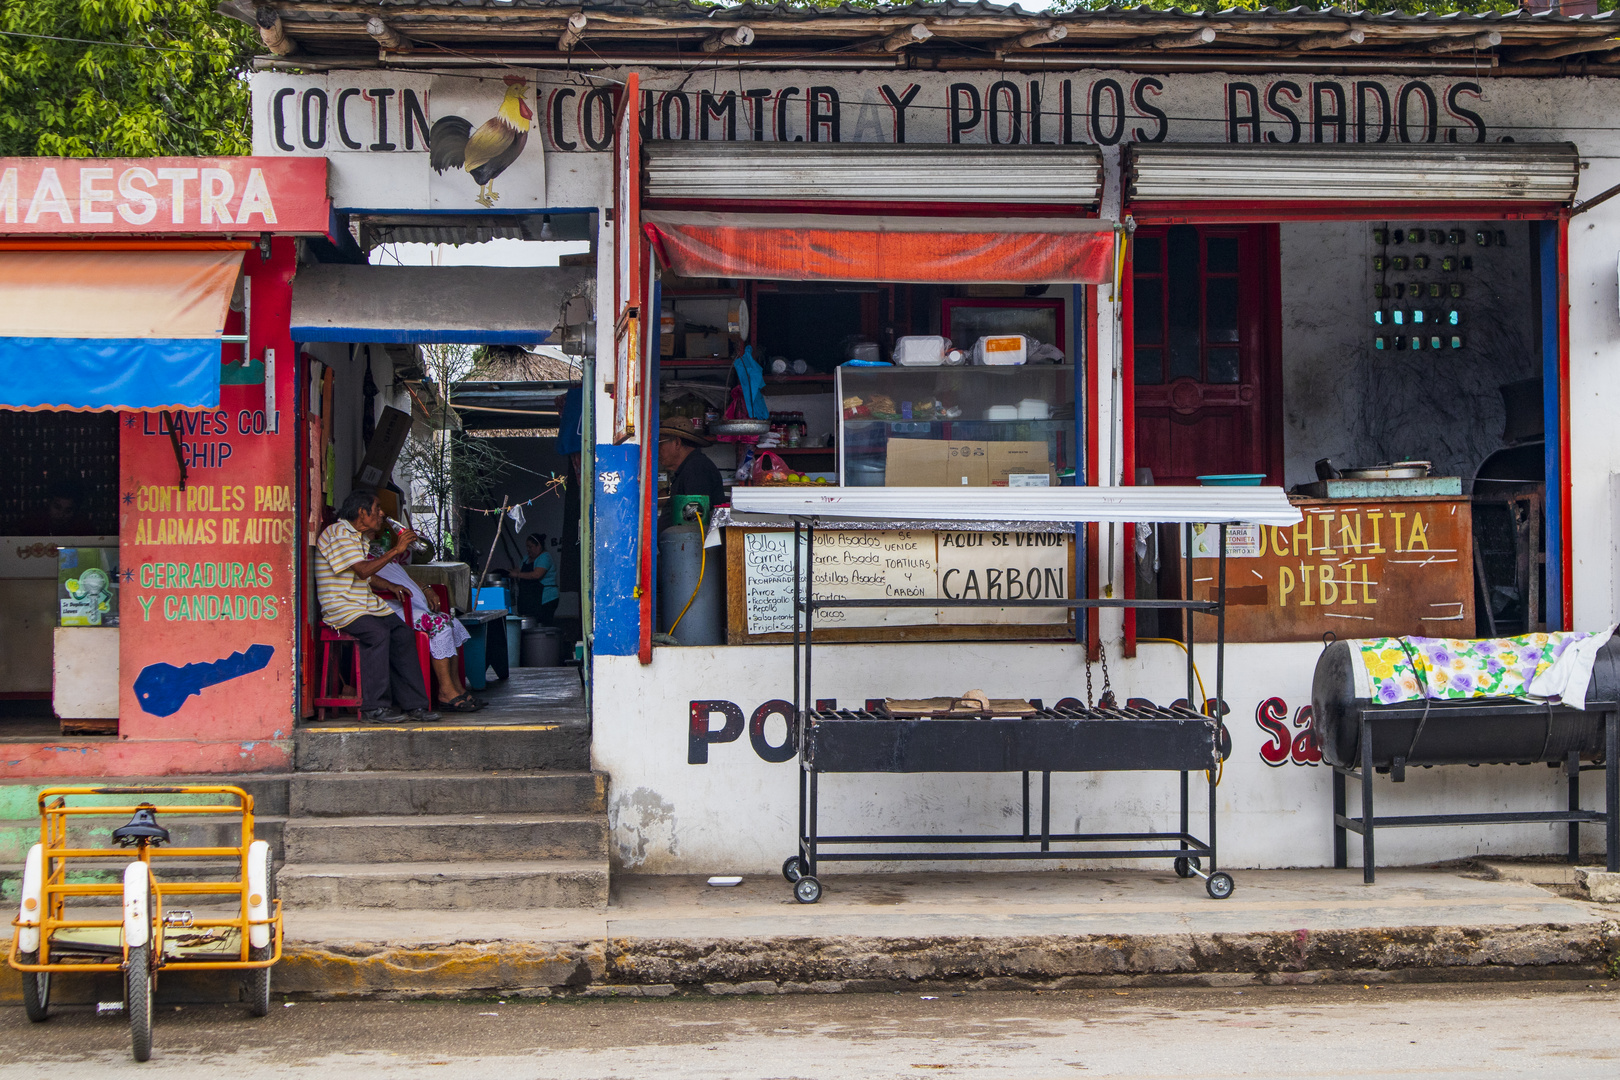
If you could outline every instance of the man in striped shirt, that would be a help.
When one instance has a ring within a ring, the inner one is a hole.
[[[402,554],[417,537],[408,529],[401,530],[393,548],[377,559],[367,558],[367,541],[384,524],[385,516],[373,491],[351,491],[337,512],[338,520],[321,532],[317,542],[316,583],[323,621],[355,637],[359,643],[362,690],[361,721],[383,723],[396,720],[437,721],[441,715],[430,710],[417,653],[416,633],[371,590],[371,579],[393,559]]]

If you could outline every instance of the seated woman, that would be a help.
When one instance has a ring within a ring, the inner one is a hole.
[[[403,564],[410,557],[408,550],[378,571],[371,580],[375,591],[385,593],[383,600],[400,618],[405,619],[401,596],[410,597],[413,628],[428,634],[430,654],[441,710],[468,713],[482,709],[487,703],[471,694],[458,678],[453,662],[457,648],[471,637],[465,627],[449,613],[439,611],[437,596],[425,591],[410,577]],[[386,539],[380,535],[372,544],[374,557],[388,551]]]

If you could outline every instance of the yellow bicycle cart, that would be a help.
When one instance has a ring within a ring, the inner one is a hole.
[[[268,843],[254,839],[253,796],[235,786],[190,785],[166,787],[53,787],[40,792],[41,839],[28,853],[8,964],[23,973],[24,1005],[30,1021],[47,1019],[53,973],[123,972],[135,1060],[144,1062],[151,1056],[153,999],[159,971],[240,970],[247,974],[247,999],[253,1016],[266,1016],[270,1006],[270,969],[282,956],[282,919]],[[159,815],[209,819],[240,817],[239,844],[232,846],[174,847]],[[83,880],[93,861],[105,862],[115,849],[89,846],[85,835],[109,818],[129,820],[110,831],[117,846],[134,849],[134,860],[124,867],[121,882],[96,883]],[[183,895],[215,900],[218,910],[165,910],[165,900]],[[110,804],[108,796],[133,796],[146,800],[158,796],[218,796],[208,800]],[[206,869],[215,880],[169,880],[188,869],[195,874]],[[107,897],[121,898],[121,917],[111,918],[105,901]]]

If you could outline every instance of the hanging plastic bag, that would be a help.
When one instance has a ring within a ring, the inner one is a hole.
[[[748,417],[754,419],[768,419],[770,414],[763,394],[764,384],[764,374],[760,365],[752,356],[751,347],[745,347],[743,354],[734,361],[734,367]]]

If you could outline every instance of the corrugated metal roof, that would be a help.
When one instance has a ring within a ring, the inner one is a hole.
[[[733,490],[732,508],[743,513],[776,514],[829,519],[1045,521],[1068,522],[1235,522],[1284,526],[1298,523],[1302,516],[1280,487],[1205,487],[1145,486],[1139,487],[981,488],[850,488],[818,490],[799,488],[740,487]]]
[[[978,202],[1096,204],[1102,191],[1102,156],[1097,146],[1020,146],[898,145],[652,141],[645,144],[647,200],[751,199],[777,201],[857,201],[892,200],[945,203]]]
[[[1211,21],[1262,21],[1281,17],[1383,23],[1517,22],[1527,20],[1551,23],[1587,23],[1620,19],[1615,11],[1568,16],[1552,11],[1532,11],[1524,7],[1504,12],[1371,12],[1337,7],[1233,8],[1213,12],[1175,7],[1167,9],[1119,5],[1057,13],[977,0],[973,3],[947,2],[860,6],[844,3],[834,7],[811,8],[783,3],[764,4],[749,2],[721,7],[684,0],[586,0],[566,3],[555,0],[412,0],[412,9],[439,8],[452,18],[469,10],[511,12],[568,12],[678,15],[722,21],[738,21],[765,16],[802,20],[914,15],[929,18],[1015,16],[1070,23],[1124,17],[1152,23],[1187,18]],[[282,12],[299,12],[300,19],[326,14],[338,18],[354,18],[350,13],[333,10],[329,0],[276,0],[268,5]],[[386,16],[407,14],[383,5],[374,13]]]
[[[868,56],[873,66],[960,66],[963,61],[1056,63],[1077,57],[1087,66],[1151,57],[1160,65],[1251,53],[1309,59],[1328,69],[1339,59],[1362,66],[1401,55],[1440,67],[1472,54],[1513,65],[1540,64],[1526,73],[1551,74],[1590,62],[1589,72],[1620,75],[1620,69],[1602,67],[1594,57],[1620,29],[1620,11],[1567,15],[1552,11],[1372,12],[1333,7],[1271,7],[1211,11],[1118,6],[1054,13],[981,0],[819,8],[752,2],[719,7],[688,0],[411,0],[395,3],[337,5],[323,0],[267,0],[263,5],[279,13],[285,34],[310,59],[370,65],[378,63],[378,45],[365,31],[367,17],[384,18],[392,32],[416,46],[412,54],[384,51],[379,62],[420,66],[498,56],[503,63],[562,62],[588,67],[657,63],[678,55],[682,63],[733,63],[744,56],[761,63],[846,66]],[[700,52],[697,46],[723,28],[743,24],[755,31],[753,45]],[[569,15],[583,11],[589,24],[571,52],[557,48]],[[903,42],[891,51],[877,46],[891,35],[919,22],[933,33],[920,42]],[[1018,43],[1018,37],[1051,26],[1067,31],[1061,41]],[[1214,29],[1215,40],[1155,40]],[[1499,37],[1500,45],[1478,44],[1469,39],[1483,33]],[[1304,42],[1305,38],[1340,34],[1355,40]],[[266,63],[297,63],[296,55]]]
[[[1350,200],[1387,201],[1460,201],[1481,200],[1567,204],[1575,197],[1580,165],[1577,148],[1571,143],[1520,143],[1446,146],[1419,144],[1137,144],[1127,149],[1129,195],[1133,200],[1153,202],[1256,199],[1291,201]]]

